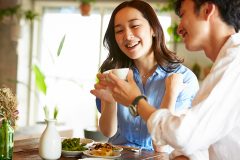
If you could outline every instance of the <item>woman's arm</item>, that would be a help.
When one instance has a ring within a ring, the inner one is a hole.
[[[175,107],[178,95],[182,91],[184,87],[183,82],[183,75],[181,74],[174,74],[176,73],[172,74],[165,79],[165,83],[166,89],[161,103],[160,108],[168,108],[172,114],[176,115],[175,111]],[[159,146],[154,143],[154,140],[153,143],[153,147],[156,152],[166,152],[166,148],[168,153],[170,151],[168,151],[171,147],[167,145],[161,145]]]
[[[102,101],[101,104],[101,115],[99,121],[99,125],[100,129],[104,136],[108,137],[112,137],[117,131],[117,109],[116,102],[112,103],[109,103],[105,101]]]
[[[99,125],[100,129],[104,136],[109,137],[111,137],[116,133],[117,129],[117,111],[116,102],[113,98],[109,89],[107,88],[106,83],[106,75],[104,74],[98,74],[97,77],[99,80],[99,82],[98,83],[94,85],[95,89],[90,91],[91,93],[101,100],[101,115],[99,121]]]

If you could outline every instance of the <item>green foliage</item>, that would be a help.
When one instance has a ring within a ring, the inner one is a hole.
[[[35,75],[35,82],[37,86],[37,89],[46,96],[47,92],[47,85],[45,81],[45,76],[43,72],[41,71],[40,66],[39,68],[36,64],[34,65],[33,66],[33,71]],[[57,51],[57,55],[58,57],[61,53],[65,40],[65,36],[66,37],[64,34],[63,38],[62,38]],[[46,120],[47,119],[49,119],[49,110],[47,106],[44,106],[44,111]],[[55,106],[53,115],[54,119],[57,119],[57,117],[59,110],[58,112],[58,108],[59,107]]]
[[[49,110],[47,106],[44,106],[43,110],[44,109],[45,118],[48,119],[49,119]]]
[[[26,20],[30,20],[31,21],[38,17],[39,17],[39,15],[33,11],[31,10],[24,11],[22,10],[20,5],[15,5],[17,6],[7,8],[5,9],[1,9],[0,12],[0,20],[2,20],[4,16],[12,16],[16,15],[18,17],[23,17],[21,16],[25,17]]]
[[[38,66],[36,64],[35,66],[34,64],[33,69],[35,76],[35,82],[39,91],[43,93],[45,96],[47,91],[47,86],[45,82],[45,76]]]
[[[36,19],[40,16],[38,14],[30,10],[28,10],[24,12],[25,18],[26,19],[32,21],[35,19]]]
[[[170,27],[168,27],[167,31],[170,36],[173,36],[173,41],[176,42],[180,42],[181,40],[181,36],[178,35],[177,30],[178,26],[177,23],[172,24]]]
[[[10,8],[2,9],[0,11],[0,20],[5,16],[12,16],[18,14],[19,14],[20,10],[20,5],[16,5],[16,6]]]
[[[54,109],[54,119],[57,119],[58,111],[59,111],[57,106],[55,106]]]
[[[96,1],[97,0],[77,0],[84,4],[88,4]]]
[[[87,148],[83,146],[87,146],[86,145],[85,143],[80,143],[80,138],[70,138],[68,139],[64,139],[62,143],[62,150],[71,151],[83,151],[87,150]]]
[[[198,79],[200,78],[201,70],[201,68],[199,64],[197,63],[195,63],[192,68],[192,70]]]
[[[59,47],[58,46],[57,56],[59,56],[61,52],[65,39],[65,34],[61,41]]]
[[[174,23],[169,27],[168,27],[167,31],[170,36],[173,37],[173,42],[175,42],[176,43],[181,41],[181,37],[177,34],[177,30],[178,26],[176,22],[172,22]],[[166,4],[162,6],[158,5],[160,6],[158,7],[160,12],[170,12],[174,11],[174,4],[175,0],[167,0]]]
[[[162,12],[167,12],[175,10],[174,9],[174,4],[175,0],[167,0],[166,5],[160,6],[159,4],[159,11]]]

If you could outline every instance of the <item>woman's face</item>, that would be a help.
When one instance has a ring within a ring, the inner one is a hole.
[[[136,9],[128,7],[121,9],[115,16],[114,24],[115,38],[117,43],[119,47],[129,58],[134,59],[138,59],[152,52],[152,42],[153,32],[148,22],[137,9]]]

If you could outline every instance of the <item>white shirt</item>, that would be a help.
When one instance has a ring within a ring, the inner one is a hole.
[[[151,115],[147,123],[149,131],[154,141],[159,145],[169,144],[177,150],[190,157],[196,153],[208,149],[210,160],[240,160],[240,81],[240,33],[236,33],[230,37],[221,49],[217,58],[209,74],[203,82],[200,89],[192,103],[193,107],[185,114],[178,117],[170,114],[170,112],[166,109],[160,109]],[[191,158],[195,160],[196,158]]]

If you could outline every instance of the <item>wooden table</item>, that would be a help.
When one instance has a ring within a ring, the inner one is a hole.
[[[38,153],[38,150],[39,138],[32,138],[30,139],[18,140],[14,142],[13,160],[41,160],[41,158]],[[142,150],[141,152],[137,153],[130,151],[124,149],[121,153],[121,157],[117,158],[120,159],[136,160],[147,159],[153,159],[166,160],[161,158],[162,156],[166,156],[166,154],[164,153],[157,153],[152,151],[148,151]],[[74,160],[86,158],[86,156],[85,155],[81,155],[83,156],[73,158],[61,157],[60,160]]]

